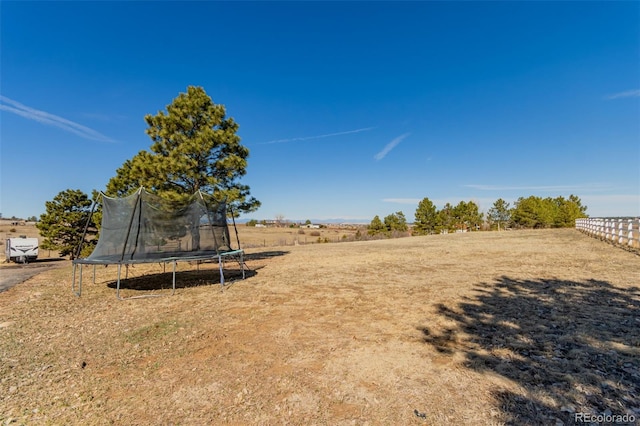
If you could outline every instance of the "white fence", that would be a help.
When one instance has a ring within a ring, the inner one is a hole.
[[[580,219],[576,219],[576,229],[593,237],[598,238],[616,244],[637,249],[640,248],[640,218],[635,218],[631,219],[627,218],[623,219],[619,218],[584,218]]]

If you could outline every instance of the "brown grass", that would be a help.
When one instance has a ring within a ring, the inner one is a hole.
[[[640,257],[569,229],[558,230],[456,234],[362,242],[250,249],[247,264],[254,270],[246,280],[236,280],[221,292],[215,266],[179,264],[178,289],[175,296],[119,301],[114,296],[115,267],[97,269],[95,285],[87,268],[82,298],[70,294],[71,267],[51,270],[0,294],[0,423],[57,424],[439,424],[574,424],[574,412],[631,414],[640,419]],[[172,277],[158,265],[140,265],[129,270],[129,280],[123,281],[124,295],[155,294],[168,288]],[[237,276],[237,267],[229,263],[229,276]]]
[[[360,229],[362,234],[366,235],[366,226],[337,227],[332,226],[325,228],[316,229],[294,228],[257,228],[238,224],[237,227],[239,239],[243,248],[270,247],[279,246],[313,244],[318,243],[319,237],[322,241],[333,242],[341,242],[345,240],[351,240],[355,239],[356,230]],[[233,228],[230,228],[232,243],[236,246],[236,237]]]

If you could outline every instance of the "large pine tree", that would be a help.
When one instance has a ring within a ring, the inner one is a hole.
[[[181,200],[199,190],[203,192],[213,194],[219,199],[226,198],[236,211],[248,212],[257,210],[261,203],[250,195],[250,188],[237,181],[246,174],[247,160],[250,151],[240,143],[240,138],[237,134],[238,124],[231,118],[226,116],[226,111],[223,105],[215,104],[202,88],[190,86],[166,107],[166,113],[160,110],[157,115],[146,115],[145,120],[149,126],[146,132],[153,142],[149,151],[144,150],[125,162],[107,185],[107,195],[120,196],[129,194],[142,186],[154,193],[171,200]]]

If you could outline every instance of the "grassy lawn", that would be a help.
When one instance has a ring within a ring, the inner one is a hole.
[[[216,264],[178,264],[176,295],[118,302],[115,296],[116,267],[99,267],[93,284],[92,269],[86,268],[81,298],[71,293],[71,265],[50,270],[0,294],[0,423],[19,424],[369,424],[373,425],[408,424],[575,424],[576,413],[640,416],[640,256],[568,229],[555,230],[467,233],[348,243],[248,248],[247,265],[253,270],[240,281],[238,267],[229,262],[226,275],[233,283],[221,290]],[[132,266],[122,284],[124,296],[166,293],[171,284],[171,268],[156,264]]]

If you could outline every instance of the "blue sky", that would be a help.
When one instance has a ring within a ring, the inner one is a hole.
[[[200,86],[240,124],[239,136],[251,152],[246,176],[242,180],[263,205],[251,218],[326,219],[365,220],[402,210],[411,222],[419,200],[427,196],[440,208],[447,202],[476,201],[484,212],[500,197],[513,203],[518,197],[579,195],[591,216],[640,216],[640,3],[632,2],[168,2],[1,2],[0,126],[0,211],[4,217],[41,215],[46,202],[65,189],[102,190],[124,161],[151,145],[143,117],[165,109],[189,85]]]

